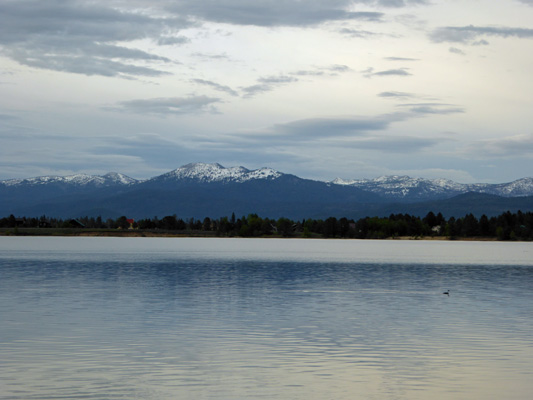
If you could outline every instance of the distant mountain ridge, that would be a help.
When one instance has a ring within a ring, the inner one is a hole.
[[[0,181],[0,185],[11,186],[33,185],[64,184],[80,186],[100,186],[131,185],[140,182],[140,181],[119,173],[114,172],[110,172],[101,176],[97,175],[79,174],[64,176],[45,176],[21,179],[13,179]]]
[[[171,215],[200,218],[207,216],[217,217],[226,215],[256,213],[265,217],[322,218],[333,216],[360,217],[404,212],[421,213],[428,209],[437,213],[442,209],[450,216],[470,209],[479,214],[484,212],[496,213],[500,210],[514,209],[533,210],[533,178],[523,178],[510,183],[494,184],[462,184],[444,179],[427,179],[404,176],[388,176],[372,179],[345,180],[339,179],[329,182],[305,179],[268,168],[250,170],[244,167],[234,167],[226,168],[219,164],[192,163],[147,180],[138,180],[119,173],[109,173],[101,176],[82,174],[63,176],[48,176],[0,181],[0,214],[8,215],[76,217],[90,215],[117,217],[121,215],[128,215],[136,218]],[[457,197],[475,192],[478,196]]]
[[[372,192],[396,200],[410,198],[414,200],[427,200],[431,198],[444,198],[466,193],[470,192],[490,194],[505,197],[517,197],[533,195],[533,178],[523,178],[509,183],[495,184],[484,184],[480,183],[472,184],[463,184],[445,179],[432,179],[414,178],[407,176],[383,176],[378,178],[370,179],[346,180],[338,178],[331,182],[334,184],[357,187],[363,190]]]

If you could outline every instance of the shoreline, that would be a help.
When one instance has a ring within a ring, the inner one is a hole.
[[[217,235],[217,233],[212,231],[188,231],[182,232],[164,231],[142,230],[108,230],[65,228],[60,229],[48,228],[2,228],[0,231],[0,237],[4,236],[49,237],[118,237],[131,238],[136,237],[159,238],[236,238],[279,239],[331,239],[354,240],[380,240],[389,241],[393,240],[406,241],[411,240],[434,241],[502,241],[492,237],[459,237],[437,236],[404,236],[381,238],[371,238],[367,239],[351,238],[339,238],[331,237],[327,238],[317,235],[306,237],[300,233],[287,237],[280,235],[256,236],[251,237],[243,236]]]

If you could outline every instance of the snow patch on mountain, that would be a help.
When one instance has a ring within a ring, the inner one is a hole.
[[[137,183],[138,181],[123,174],[111,172],[101,176],[97,175],[77,174],[66,176],[45,176],[22,179],[13,179],[0,181],[0,184],[13,187],[26,185],[29,186],[35,186],[53,184],[68,184],[78,186],[93,186],[98,187],[120,185],[131,185]]]
[[[349,180],[335,179],[332,183],[340,185],[351,186],[357,187],[364,190],[383,195],[396,198],[403,198],[415,194],[419,197],[431,194],[435,195],[442,194],[449,192],[453,193],[462,191],[461,185],[449,180],[441,179],[432,180],[419,178],[412,178],[408,176],[383,176],[378,178],[370,179]]]
[[[434,179],[414,178],[407,176],[394,176],[383,176],[372,179],[366,179],[346,180],[338,178],[332,181],[333,184],[348,186],[353,186],[368,191],[388,197],[399,199],[410,197],[413,198],[421,198],[431,196],[451,196],[470,192],[474,192],[490,194],[506,197],[510,197],[529,196],[533,195],[533,178],[524,178],[509,183],[497,184],[463,184],[445,179]]]
[[[249,170],[241,166],[226,168],[217,163],[212,164],[204,163],[190,163],[161,176],[155,179],[161,178],[164,180],[179,180],[186,179],[193,180],[205,183],[216,182],[223,182],[227,183],[232,182],[240,183],[257,179],[270,180],[278,178],[283,174],[270,168],[263,168],[255,170]]]

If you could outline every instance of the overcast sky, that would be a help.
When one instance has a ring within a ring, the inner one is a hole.
[[[79,173],[102,174],[114,170],[138,179],[156,176],[190,162],[218,162],[227,167],[241,165],[251,169],[267,166],[303,177],[322,180],[364,178],[396,174],[430,178],[447,178],[462,182],[506,182],[533,175],[533,0],[79,0],[0,0],[0,179]]]

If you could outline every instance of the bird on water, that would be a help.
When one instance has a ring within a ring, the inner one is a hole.
[[[450,293],[450,290],[448,290],[442,293],[445,295],[448,295],[449,297]]]

